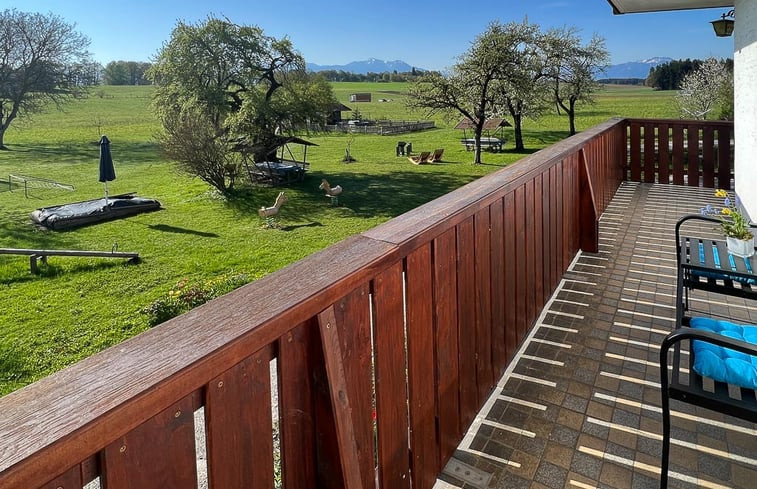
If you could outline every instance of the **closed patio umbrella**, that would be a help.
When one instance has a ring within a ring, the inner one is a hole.
[[[99,176],[99,181],[105,183],[105,202],[107,207],[108,201],[108,181],[115,180],[116,177],[109,144],[111,144],[106,135],[102,135],[100,142]]]

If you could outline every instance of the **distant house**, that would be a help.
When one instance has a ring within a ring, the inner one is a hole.
[[[333,125],[342,122],[341,112],[346,111],[351,111],[352,109],[338,102],[332,106],[331,111],[327,117],[326,124],[329,125]]]
[[[350,102],[371,102],[371,93],[356,93],[350,95]]]

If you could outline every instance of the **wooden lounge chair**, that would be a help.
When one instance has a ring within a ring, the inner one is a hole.
[[[433,153],[430,158],[430,162],[441,162],[442,160],[442,156],[444,152],[443,148],[439,149],[436,149]]]
[[[408,160],[415,164],[424,164],[429,162],[428,160],[431,153],[431,152],[426,151],[428,152],[421,152],[419,155],[415,156],[408,157]]]

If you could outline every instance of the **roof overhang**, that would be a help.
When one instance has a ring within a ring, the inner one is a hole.
[[[608,0],[615,14],[665,11],[725,7],[733,7],[735,0]]]

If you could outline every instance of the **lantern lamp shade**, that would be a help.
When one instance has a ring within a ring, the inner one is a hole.
[[[721,37],[727,37],[732,35],[734,28],[734,20],[725,18],[725,14],[722,18],[711,22],[711,23],[715,32],[716,36]]]

